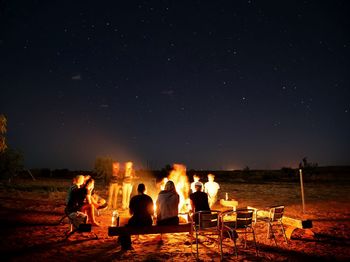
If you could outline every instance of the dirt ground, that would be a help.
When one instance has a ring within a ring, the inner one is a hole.
[[[115,237],[109,237],[107,231],[111,221],[111,211],[103,210],[97,220],[101,222],[102,226],[93,228],[93,232],[99,237],[95,240],[92,233],[75,234],[65,241],[65,234],[68,229],[67,219],[62,223],[58,223],[64,212],[64,200],[65,194],[61,192],[39,192],[8,191],[0,189],[0,220],[1,242],[0,247],[1,261],[143,261],[195,261],[195,243],[191,248],[189,235],[180,233],[163,235],[161,242],[160,235],[145,235],[138,238],[132,237],[134,250],[122,252]],[[288,246],[283,240],[282,236],[278,234],[278,246],[275,246],[273,241],[266,238],[266,225],[262,222],[258,222],[255,226],[259,253],[256,257],[253,243],[249,240],[247,248],[238,239],[238,259],[233,252],[233,242],[226,238],[223,243],[224,255],[224,261],[350,261],[350,207],[347,201],[320,199],[307,204],[307,213],[300,215],[300,205],[290,204],[286,206],[287,216],[313,220],[313,230],[295,230]],[[220,257],[215,239],[200,236],[199,253],[199,259],[203,261],[219,261]],[[127,221],[128,216],[127,212],[121,212],[121,224]]]

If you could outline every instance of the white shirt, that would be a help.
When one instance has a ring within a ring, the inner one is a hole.
[[[204,192],[206,192],[207,193],[209,197],[213,197],[217,195],[218,191],[220,188],[219,184],[218,183],[213,181],[214,182],[206,182],[204,186]]]

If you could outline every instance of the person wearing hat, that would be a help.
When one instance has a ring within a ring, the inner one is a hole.
[[[195,184],[198,182],[200,182],[202,187],[202,191],[203,191],[203,187],[204,187],[203,183],[199,181],[200,179],[200,177],[196,174],[193,175],[193,180],[195,180],[191,183],[190,187],[191,189],[191,193],[192,193],[196,192],[195,188]]]
[[[202,191],[202,183],[198,181],[198,182],[195,183],[195,192],[190,194],[190,200],[192,211],[193,212],[206,211],[210,211],[210,209],[208,201],[208,197],[207,193],[203,192]],[[198,223],[198,217],[196,213],[193,220],[197,222],[195,223]]]

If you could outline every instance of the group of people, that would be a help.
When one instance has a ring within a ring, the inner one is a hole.
[[[209,181],[204,184],[201,181],[200,183],[200,178],[196,173],[193,177],[193,181],[191,184],[191,192],[193,193],[197,191],[196,189],[196,185],[201,187],[201,191],[205,192],[207,195],[210,208],[216,203],[217,199],[218,191],[220,188],[219,184],[213,180],[215,180],[215,178],[214,174],[209,173],[207,176]]]
[[[73,180],[73,185],[69,188],[66,201],[66,206],[65,211],[66,215],[70,218],[76,228],[80,225],[88,222],[94,226],[99,226],[99,223],[95,219],[95,209],[105,208],[105,201],[101,199],[95,194],[94,189],[94,180],[89,176],[77,175]]]
[[[108,208],[112,210],[117,209],[118,199],[118,195],[121,188],[122,192],[122,209],[124,210],[128,209],[129,202],[133,187],[133,180],[137,178],[135,175],[135,171],[133,167],[133,162],[125,162],[124,172],[121,172],[120,167],[120,163],[115,161],[112,165],[112,176],[110,180],[109,187],[108,204]]]
[[[109,187],[108,208],[117,209],[117,202],[119,191],[122,187],[123,196],[122,203],[123,210],[129,208],[130,217],[127,226],[151,226],[155,217],[157,225],[175,225],[179,224],[178,209],[180,197],[176,190],[174,182],[170,180],[167,181],[163,189],[159,193],[156,202],[156,210],[154,210],[154,204],[152,198],[146,194],[146,188],[144,184],[140,183],[137,188],[137,194],[130,199],[132,188],[132,184],[135,174],[132,161],[125,163],[125,171],[123,176],[120,175],[120,165],[116,161],[113,165],[113,175]],[[78,175],[74,180],[68,192],[65,212],[77,227],[80,224],[88,222],[94,226],[99,226],[99,224],[95,219],[95,210],[106,207],[107,203],[98,201],[98,197],[94,193],[94,180],[89,176]],[[214,180],[214,174],[208,174],[208,181],[203,185],[198,175],[194,175],[191,187],[190,201],[191,207],[193,213],[200,211],[210,211],[211,207],[216,201],[218,191],[220,187]],[[129,235],[125,235],[120,237],[121,246],[125,249],[131,248],[131,239]],[[196,217],[192,218],[196,221]]]
[[[159,192],[156,202],[156,213],[154,210],[154,206],[152,198],[145,194],[146,188],[144,184],[139,184],[137,190],[139,194],[131,198],[129,206],[129,211],[132,216],[129,220],[127,226],[151,226],[153,223],[153,217],[155,212],[156,214],[156,225],[179,225],[178,209],[180,197],[176,190],[175,184],[170,180],[168,180],[165,185],[163,190]],[[210,205],[209,194],[203,191],[203,185],[199,180],[197,175],[196,177],[196,181],[193,182],[192,192],[190,195],[190,200],[192,212],[206,211],[210,212]],[[120,236],[120,242],[123,249],[131,249],[131,236],[126,234]],[[210,173],[210,179],[207,183],[207,192],[213,193],[214,190],[210,190],[210,185],[214,184],[216,191],[215,197],[220,186],[214,181],[214,176]],[[197,222],[198,218],[196,215],[192,218]]]

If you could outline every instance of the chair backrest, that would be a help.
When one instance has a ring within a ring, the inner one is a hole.
[[[271,221],[271,222],[281,220],[283,216],[284,212],[284,208],[285,208],[282,204],[281,206],[277,206],[273,207],[270,208],[269,217]]]
[[[210,212],[210,210],[207,214],[207,212],[198,212],[198,223],[199,229],[208,229],[210,228],[219,227],[219,212],[214,211]]]
[[[252,209],[239,209],[241,210],[236,210],[236,229],[239,228],[244,228],[251,227],[253,222],[253,216],[255,211]]]

